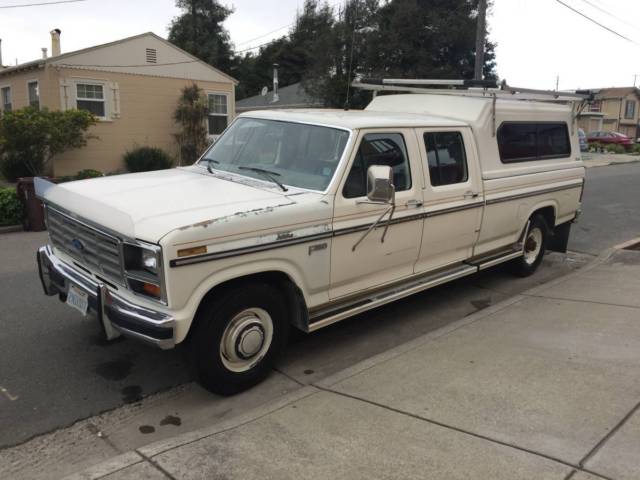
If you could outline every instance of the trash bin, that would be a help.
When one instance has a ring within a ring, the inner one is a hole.
[[[23,226],[26,231],[42,231],[46,230],[44,218],[44,211],[42,202],[35,196],[34,177],[22,177],[18,179],[16,188],[18,197],[23,204],[25,214],[23,220]]]

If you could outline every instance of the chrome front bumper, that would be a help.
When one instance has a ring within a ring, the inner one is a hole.
[[[107,339],[114,339],[122,334],[154,345],[164,349],[169,349],[175,347],[174,334],[174,318],[164,313],[134,304],[108,289],[106,285],[95,280],[77,268],[73,267],[57,258],[53,253],[49,245],[40,248],[37,253],[39,273],[44,293],[49,296],[58,295],[62,298],[66,297],[71,283],[89,295],[89,309],[95,312]]]

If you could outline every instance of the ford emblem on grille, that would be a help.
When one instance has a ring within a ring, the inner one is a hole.
[[[71,240],[71,244],[77,251],[81,252],[84,250],[84,246],[82,242],[79,240],[74,238],[74,239]]]

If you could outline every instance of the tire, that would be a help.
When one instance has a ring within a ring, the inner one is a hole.
[[[520,277],[526,277],[531,275],[535,272],[542,261],[545,252],[549,229],[545,220],[542,215],[537,214],[531,217],[529,227],[525,241],[525,255],[510,262],[509,266],[512,273]]]
[[[191,359],[199,382],[206,389],[214,393],[224,395],[232,395],[247,389],[261,382],[269,373],[278,355],[283,351],[287,341],[289,325],[289,317],[283,295],[276,287],[263,283],[252,283],[239,286],[220,292],[223,298],[210,298],[199,310],[190,346]]]

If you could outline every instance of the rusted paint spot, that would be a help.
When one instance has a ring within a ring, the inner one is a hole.
[[[290,202],[290,203],[258,208],[250,210],[237,212],[231,215],[220,217],[199,222],[178,228],[181,231],[199,227],[207,228],[211,225],[218,223],[228,222],[231,219],[239,217],[244,218],[253,215],[261,215],[271,213],[277,209],[295,204],[295,202]]]

